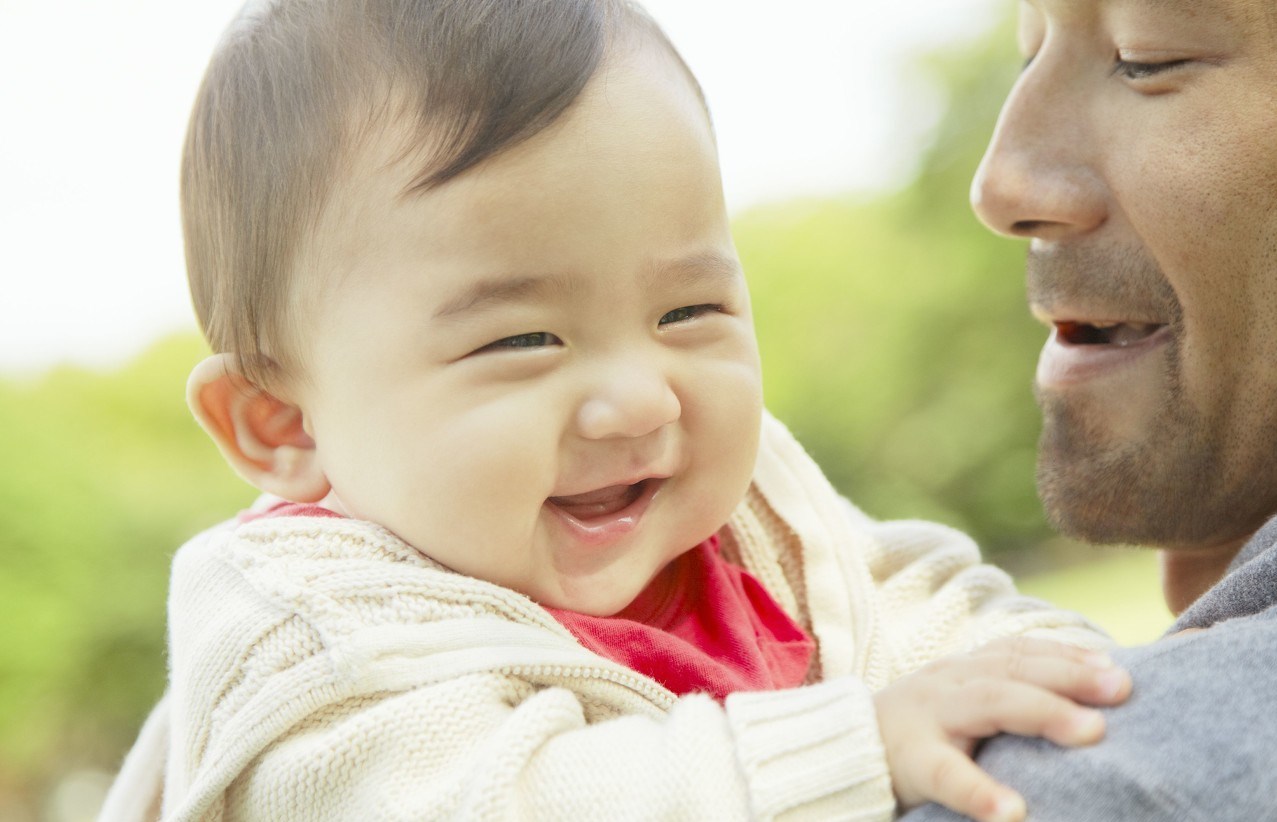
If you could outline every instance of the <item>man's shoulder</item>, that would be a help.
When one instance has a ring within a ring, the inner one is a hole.
[[[1270,684],[1277,672],[1277,608],[1224,621],[1205,631],[1165,639],[1149,645],[1115,652],[1114,658],[1131,672],[1135,688],[1127,704],[1105,710],[1107,729],[1103,742],[1086,748],[1062,748],[1044,740],[1002,735],[986,742],[979,755],[980,766],[1024,795],[1033,819],[1042,822],[1070,822],[1081,819],[1186,820],[1267,818],[1271,813],[1271,798],[1277,791],[1277,699]],[[958,819],[946,810],[930,806],[905,817],[912,822]]]

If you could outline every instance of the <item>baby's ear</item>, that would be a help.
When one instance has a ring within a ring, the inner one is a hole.
[[[293,502],[316,502],[328,494],[330,486],[320,466],[314,441],[304,429],[302,409],[253,384],[241,374],[233,356],[229,354],[215,354],[198,364],[191,373],[187,386],[187,402],[197,421],[212,438],[227,461],[238,474],[258,489]]]

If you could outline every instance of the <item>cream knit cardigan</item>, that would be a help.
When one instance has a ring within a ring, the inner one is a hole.
[[[981,563],[973,542],[948,528],[918,522],[876,523],[841,499],[781,423],[767,418],[753,486],[723,532],[723,555],[751,571],[819,642],[808,686],[783,691],[735,694],[723,706],[702,695],[678,698],[656,682],[587,651],[543,609],[516,592],[447,571],[379,526],[349,519],[277,518],[215,528],[184,545],[174,561],[170,599],[170,689],[146,724],[107,801],[101,822],[167,820],[597,820],[892,819],[895,806],[870,694],[930,660],[1003,636],[1033,632],[1095,647],[1107,641],[1080,618],[1017,595],[1005,573]]]

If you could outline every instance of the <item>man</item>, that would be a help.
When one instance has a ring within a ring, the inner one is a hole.
[[[1277,819],[1277,546],[1277,524],[1260,527],[1277,512],[1277,1],[1261,0],[1029,0],[1021,4],[1019,37],[1027,65],[1009,97],[972,189],[972,203],[984,223],[1001,234],[1029,239],[1027,284],[1032,312],[1052,329],[1037,371],[1037,395],[1045,417],[1039,462],[1039,489],[1051,522],[1065,533],[1096,542],[1144,543],[1162,548],[1164,597],[1180,618],[1167,640],[1116,655],[1135,678],[1134,696],[1109,714],[1107,740],[1094,747],[1069,751],[1035,740],[1002,736],[983,748],[980,764],[1025,795],[1032,820]],[[910,821],[957,818],[931,805],[909,816]]]

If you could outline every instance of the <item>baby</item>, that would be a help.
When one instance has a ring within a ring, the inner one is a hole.
[[[782,426],[764,414],[748,294],[729,231],[710,120],[696,82],[655,23],[624,0],[282,0],[246,7],[215,54],[195,106],[183,167],[183,203],[191,293],[215,355],[194,368],[187,395],[195,415],[236,471],[268,496],[250,514],[193,539],[175,557],[170,604],[170,684],[109,797],[104,819],[654,819],[891,818],[897,807],[932,799],[984,820],[1021,817],[1020,799],[983,775],[968,758],[975,740],[1005,730],[1081,745],[1102,735],[1098,706],[1124,700],[1130,682],[1091,648],[1105,644],[1081,619],[1021,598],[960,534],[920,523],[876,524],[841,500]]]

